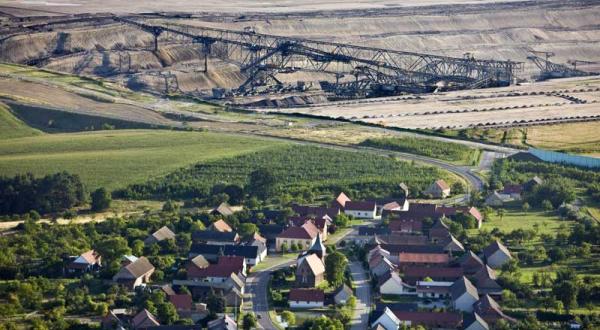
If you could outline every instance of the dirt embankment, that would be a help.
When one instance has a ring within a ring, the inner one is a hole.
[[[238,0],[233,11],[229,7],[233,3],[203,2],[202,10],[189,3],[188,11],[201,10],[212,13],[196,14],[193,19],[174,18],[178,23],[241,30],[251,27],[255,32],[332,41],[400,50],[461,57],[468,53],[477,58],[520,61],[525,63],[524,71],[517,74],[522,78],[528,79],[539,70],[528,58],[531,50],[554,52],[553,62],[564,63],[574,59],[600,63],[600,2],[584,0],[562,1],[506,1],[502,3],[461,1],[421,1],[421,7],[394,1],[367,1],[345,6],[342,11],[337,0],[318,2],[310,0],[260,3],[263,13],[256,13],[258,6],[247,1]],[[209,72],[204,72],[203,54],[200,46],[162,34],[159,38],[159,51],[153,51],[153,36],[134,27],[116,23],[101,26],[81,25],[9,38],[0,44],[0,60],[23,63],[52,56],[57,57],[43,64],[48,68],[73,73],[113,77],[135,88],[163,92],[175,89],[187,92],[199,90],[208,91],[215,87],[232,88],[240,86],[246,79],[237,66],[215,58],[209,59]],[[277,78],[284,82],[301,80],[316,83],[324,78],[322,74],[300,72],[292,74],[279,74]],[[141,0],[131,11],[149,11],[160,5]],[[59,8],[69,12],[94,11],[94,0],[79,8]],[[590,71],[600,71],[600,64],[581,64],[577,67]],[[103,7],[119,12],[120,4],[112,6],[109,1]],[[178,10],[179,2],[164,11]],[[240,11],[255,12],[247,14],[234,14]],[[33,4],[26,7],[42,10]]]

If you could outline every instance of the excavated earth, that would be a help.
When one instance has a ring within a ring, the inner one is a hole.
[[[524,68],[517,77],[528,82],[539,70],[528,58],[532,50],[553,52],[552,61],[565,64],[569,59],[600,63],[600,3],[596,1],[504,1],[432,0],[409,4],[404,1],[356,1],[350,6],[339,0],[264,1],[236,0],[225,3],[217,1],[173,1],[168,6],[154,1],[127,2],[110,0],[73,1],[56,3],[31,2],[12,0],[0,9],[3,13],[0,49],[0,61],[19,63],[35,63],[47,69],[78,74],[99,76],[119,82],[133,89],[159,93],[184,92],[210,95],[214,87],[235,88],[247,80],[236,65],[216,58],[208,58],[208,72],[204,72],[202,48],[189,42],[161,36],[159,50],[154,52],[152,35],[131,26],[105,21],[97,25],[87,22],[67,24],[33,33],[13,33],[18,25],[36,24],[57,19],[63,14],[100,13],[110,10],[116,13],[161,11],[169,13],[160,18],[149,16],[148,21],[157,23],[167,21],[175,23],[237,30],[252,29],[256,32],[459,57],[469,52],[475,58],[519,61],[524,63]],[[480,91],[453,92],[449,94],[412,97],[391,103],[385,99],[368,103],[368,107],[353,105],[325,104],[300,110],[322,115],[355,119],[395,126],[415,128],[434,127],[468,127],[473,125],[498,123],[500,117],[507,116],[506,121],[557,119],[570,116],[592,117],[598,114],[596,82],[574,86],[575,90],[586,89],[585,95],[573,95],[559,96],[554,94],[503,98],[495,98],[482,104],[465,103],[462,95],[479,95]],[[325,102],[325,96],[312,93],[251,97],[239,101],[256,107],[279,108]],[[323,75],[303,73],[278,76],[281,81],[292,82],[302,80],[317,86]],[[600,72],[600,64],[580,64],[578,69]],[[507,109],[472,112],[468,120],[461,111],[476,109]],[[443,111],[431,118],[421,112]],[[550,90],[562,90],[559,80],[545,84],[559,84]],[[490,118],[494,111],[503,111],[498,118]],[[26,16],[38,16],[20,21]]]

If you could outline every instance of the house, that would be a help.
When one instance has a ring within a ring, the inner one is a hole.
[[[378,278],[378,283],[379,291],[381,295],[400,295],[404,293],[406,289],[405,290],[405,285],[400,277],[396,272],[390,271],[383,275]]]
[[[312,218],[301,216],[296,216],[288,218],[288,222],[290,226],[294,226],[299,227],[307,223],[307,222],[311,222],[314,226],[318,228],[321,235],[324,240],[326,240],[328,235],[328,229],[332,222],[331,218],[326,215],[319,218]]]
[[[236,330],[238,329],[237,324],[234,320],[227,315],[224,315],[224,316],[214,320],[208,322],[207,325],[207,329],[210,330]]]
[[[379,277],[387,273],[396,271],[396,266],[384,255],[375,254],[369,261],[369,269],[373,275]]]
[[[144,240],[144,244],[149,245],[160,242],[164,240],[175,239],[176,234],[167,227],[168,226],[164,226],[159,229],[150,235]]]
[[[197,256],[193,257],[190,261],[194,266],[201,269],[204,268],[208,267],[210,264],[203,255],[199,254]]]
[[[431,241],[431,242],[435,243],[441,240],[445,239],[451,235],[450,230],[448,226],[444,221],[444,220],[443,216],[442,218],[438,218],[429,230],[428,236]]]
[[[201,254],[206,260],[214,262],[218,260],[220,256],[236,256],[243,257],[245,260],[247,265],[252,266],[256,265],[263,261],[266,254],[266,251],[258,246],[246,245],[219,245],[211,244],[193,243],[189,253],[189,257],[193,258]]]
[[[503,189],[499,192],[504,195],[508,195],[514,200],[521,200],[522,198],[523,186],[518,184],[508,184],[503,187]]]
[[[312,217],[321,218],[326,215],[331,219],[333,219],[340,214],[340,207],[330,207],[308,206],[304,206],[296,204],[292,204],[292,209],[297,215],[304,217]]]
[[[496,191],[494,191],[486,197],[485,201],[485,205],[492,206],[496,207],[501,206],[508,202],[512,201],[513,199],[510,195],[506,194],[503,194]]]
[[[450,235],[444,239],[442,239],[436,243],[442,246],[444,251],[449,253],[452,254],[456,252],[465,252],[465,249],[461,242],[456,239],[453,235]]]
[[[296,270],[296,287],[315,287],[319,285],[324,279],[325,270],[325,266],[322,260],[315,254],[310,254],[304,257],[300,260]]]
[[[402,271],[408,267],[413,266],[420,266],[439,267],[447,266],[450,260],[448,254],[444,253],[413,253],[401,252],[398,256],[398,268]]]
[[[264,225],[258,225],[258,228],[261,235],[263,237],[267,240],[267,246],[271,246],[275,245],[277,236],[283,232],[285,228],[281,225],[275,224],[268,224]]]
[[[174,306],[180,316],[185,317],[189,317],[192,311],[193,303],[191,294],[178,294],[168,295],[168,299]]]
[[[348,201],[345,203],[344,212],[345,214],[359,219],[378,219],[377,212],[377,206],[375,202],[361,201]]]
[[[218,207],[213,209],[208,212],[212,215],[219,216],[230,216],[234,214],[235,212],[231,206],[227,203],[226,202],[222,202]]]
[[[452,312],[417,311],[398,311],[394,310],[393,312],[402,325],[411,326],[416,326],[420,325],[425,327],[428,329],[459,329],[462,323],[462,315],[458,313]]]
[[[222,283],[226,281],[230,278],[232,273],[237,274],[245,275],[246,265],[245,258],[238,256],[220,256],[216,264],[211,264],[207,267],[203,268],[199,268],[192,264],[188,264],[187,271],[187,279],[189,280],[202,281],[212,283]]]
[[[484,262],[477,255],[471,251],[467,251],[458,261],[458,263],[463,270],[465,275],[473,275],[477,273],[481,269],[485,266]]]
[[[450,289],[452,300],[452,305],[454,309],[464,312],[473,312],[473,305],[479,298],[477,288],[464,276],[454,282]]]
[[[133,329],[143,329],[155,326],[159,326],[160,324],[154,315],[153,315],[146,309],[144,309],[135,315],[131,321],[131,325]]]
[[[325,295],[323,290],[317,289],[308,289],[292,288],[289,292],[288,300],[290,308],[294,309],[295,308],[316,308],[324,306],[325,299]]]
[[[437,180],[428,187],[424,192],[424,194],[433,196],[435,198],[444,198],[448,197],[451,193],[451,188],[444,180],[440,179],[438,180]]]
[[[450,288],[454,282],[438,281],[416,281],[416,292],[418,297],[423,298],[445,298],[450,296]]]
[[[405,196],[405,198],[387,203],[382,206],[382,214],[384,210],[385,211],[388,212],[391,211],[398,211],[402,212],[404,211],[408,211],[410,206],[408,199]]]
[[[259,249],[258,250],[260,261],[263,261],[267,256],[267,239],[263,237],[258,233],[255,232],[246,242],[245,245],[250,246],[255,246]]]
[[[233,245],[239,243],[240,239],[239,235],[234,232],[222,232],[214,230],[202,230],[200,231],[196,231],[192,233],[192,238],[193,242],[198,243],[210,244],[217,245]]]
[[[487,265],[484,265],[473,277],[473,281],[478,290],[479,294],[488,294],[494,296],[502,296],[502,287],[497,283],[497,279],[496,272]]]
[[[538,185],[542,185],[544,182],[542,179],[537,176],[534,176],[533,178],[523,184],[523,187],[525,191],[532,191],[534,187]]]
[[[502,267],[505,263],[509,262],[512,258],[512,256],[509,250],[499,241],[495,241],[489,245],[485,249],[484,247],[483,253],[484,259],[487,265],[494,269],[498,269]]]
[[[391,232],[412,233],[418,233],[422,232],[423,228],[423,220],[407,219],[391,219],[388,226]]]
[[[208,230],[216,231],[221,232],[233,232],[233,230],[224,220],[220,219],[212,223],[208,228]]]
[[[486,294],[481,297],[478,301],[474,303],[473,308],[474,312],[481,316],[488,324],[493,324],[502,319],[508,322],[513,323],[517,321],[513,318],[508,316],[502,312],[501,308],[497,302],[490,296]]]
[[[173,285],[186,286],[191,290],[192,295],[195,300],[206,301],[210,295],[215,294],[224,298],[227,306],[238,307],[242,305],[245,288],[245,277],[239,273],[231,272],[229,276],[222,281],[206,281],[201,278],[193,278],[185,280],[173,280]]]
[[[346,202],[352,201],[351,200],[345,193],[341,192],[334,200],[332,203],[332,207],[342,209],[346,208],[345,207]]]
[[[343,305],[347,303],[349,299],[349,298],[353,296],[353,292],[352,289],[345,284],[342,284],[341,286],[336,289],[333,293],[333,297],[336,304],[339,305]]]
[[[433,267],[414,266],[410,267],[405,267],[403,274],[403,278],[405,282],[413,286],[416,282],[424,280],[428,278],[434,281],[443,281],[454,282],[463,276],[463,270],[458,267]]]
[[[464,330],[489,330],[489,326],[487,322],[476,313],[472,313],[466,315],[463,322],[464,326],[463,327]]]
[[[288,250],[292,244],[299,245],[300,249],[307,249],[313,244],[314,240],[319,232],[319,229],[311,222],[307,222],[300,227],[292,226],[288,228],[277,236],[276,241],[276,251],[282,251],[282,245],[286,245]]]
[[[353,240],[356,244],[364,245],[369,243],[373,241],[377,235],[387,235],[391,233],[391,232],[387,226],[385,227],[381,226],[375,227],[364,226],[360,226],[358,229],[358,235],[355,236]]]
[[[102,259],[100,255],[94,250],[89,250],[76,257],[73,257],[71,262],[66,266],[66,271],[71,274],[78,274],[95,271],[99,269],[102,265]]]
[[[122,267],[118,273],[113,276],[113,281],[121,285],[126,286],[131,289],[135,289],[136,287],[144,284],[149,282],[151,275],[155,272],[155,267],[150,263],[146,257],[140,257],[133,262],[129,263]]]
[[[389,235],[379,235],[378,238],[382,243],[389,245],[429,245],[429,241],[427,237],[423,235],[416,234],[398,233],[394,233]]]
[[[390,254],[390,252],[386,250],[380,245],[376,245],[375,247],[368,252],[367,256],[368,260],[371,260],[374,256],[378,255],[382,256],[387,257],[389,258]]]
[[[386,330],[397,330],[401,324],[399,319],[396,316],[390,309],[386,307],[383,312],[371,325],[372,329],[373,328],[381,327]]]
[[[132,255],[123,255],[121,259],[121,265],[122,267],[126,266],[131,263],[132,263],[139,259],[136,256]]]

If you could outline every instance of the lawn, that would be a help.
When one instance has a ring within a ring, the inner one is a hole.
[[[99,131],[80,133],[50,134],[0,141],[0,174],[7,175],[30,172],[36,175],[43,175],[64,170],[80,175],[88,188],[104,187],[114,189],[155,178],[194,163],[236,156],[253,151],[263,150],[282,143],[255,138],[243,137],[217,133],[158,130],[119,130],[117,131]]]
[[[6,106],[2,103],[0,103],[0,140],[33,136],[41,135],[43,133],[38,130],[30,127],[14,116],[12,114]]]
[[[557,216],[544,211],[532,210],[525,212],[514,209],[506,209],[504,215],[501,219],[495,212],[490,216],[490,220],[484,222],[481,229],[490,231],[495,228],[497,228],[503,232],[509,232],[518,229],[532,229],[535,224],[539,224],[539,233],[556,234],[557,230],[561,224],[565,224],[569,225],[571,222],[562,220]]]

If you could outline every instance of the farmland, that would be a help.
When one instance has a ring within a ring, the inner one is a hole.
[[[75,174],[79,174],[89,189],[103,186],[110,189],[120,188],[133,183],[140,183],[154,177],[166,174],[176,169],[193,163],[233,156],[270,147],[279,143],[259,139],[214,133],[169,131],[163,130],[116,130],[79,133],[44,135],[4,140],[0,140],[0,173],[7,175],[29,172],[39,175],[65,170]]]
[[[308,191],[318,194],[323,192],[332,193],[343,191],[353,196],[383,196],[398,193],[398,184],[404,182],[418,191],[422,190],[436,178],[447,176],[439,170],[434,168],[414,165],[388,157],[374,157],[368,153],[345,151],[307,146],[280,146],[273,149],[259,151],[224,160],[217,160],[198,164],[190,168],[179,170],[165,177],[140,185],[135,185],[126,190],[124,194],[138,198],[150,198],[158,195],[182,198],[194,197],[200,191],[207,190],[217,183],[237,184],[244,185],[249,174],[254,170],[261,167],[270,168],[280,185],[280,189],[287,193],[298,194]]]

